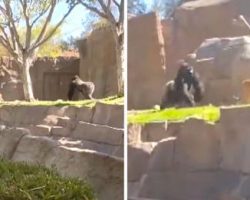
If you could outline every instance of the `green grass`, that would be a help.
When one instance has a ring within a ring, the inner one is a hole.
[[[0,106],[41,106],[72,106],[83,107],[81,106],[91,107],[95,106],[96,103],[99,102],[107,104],[114,104],[123,105],[123,102],[124,98],[122,97],[112,96],[106,98],[93,100],[89,100],[71,101],[65,101],[61,100],[53,101],[35,101],[31,102],[25,101],[6,101],[0,102]]]
[[[24,163],[14,163],[0,158],[0,200],[95,200],[93,191],[87,183],[83,181],[77,179],[67,178],[63,178],[53,171],[39,166],[31,166]]]
[[[220,118],[220,108],[212,106],[208,105],[210,106],[197,107],[187,108],[171,108],[163,110],[158,110],[154,109],[137,111],[129,111],[128,114],[128,123],[133,124],[143,124],[153,122],[174,121],[184,121],[190,118],[202,119],[208,122],[213,123],[219,120]]]

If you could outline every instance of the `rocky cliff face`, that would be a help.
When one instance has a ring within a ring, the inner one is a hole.
[[[167,75],[169,80],[176,72],[176,61],[179,59],[184,59],[186,55],[195,51],[205,39],[217,37],[234,37],[249,34],[249,30],[238,18],[239,15],[244,15],[248,20],[250,17],[250,2],[247,0],[198,0],[194,1],[189,1],[181,5],[176,11],[172,19],[163,22],[163,30],[166,42],[165,48],[167,60]]]
[[[98,103],[95,107],[91,108],[85,107],[80,108],[71,106],[58,107],[38,106],[4,106],[0,107],[0,156],[13,161],[24,161],[33,164],[38,164],[49,167],[54,167],[61,175],[80,178],[88,181],[92,186],[97,195],[98,199],[107,200],[113,199],[122,200],[123,196],[123,143],[124,139],[123,126],[123,106],[117,105],[109,105]]]
[[[95,82],[96,88],[94,94],[95,98],[101,98],[117,94],[117,75],[116,58],[115,45],[112,32],[109,27],[101,27],[91,32],[85,39],[79,41],[78,43],[80,55],[80,77],[85,80],[89,80]]]
[[[191,200],[195,199],[224,200],[229,200],[248,199],[250,195],[249,191],[250,175],[249,144],[250,139],[249,134],[250,128],[249,123],[250,107],[240,107],[238,108],[221,108],[221,120],[215,124],[208,124],[203,121],[191,119],[182,123],[168,123],[167,127],[165,123],[149,124],[140,127],[139,125],[130,125],[129,130],[130,138],[132,138],[129,143],[128,165],[129,196],[133,199],[143,199],[166,200],[170,199]]]

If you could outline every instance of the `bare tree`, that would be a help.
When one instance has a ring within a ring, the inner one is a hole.
[[[107,20],[111,27],[115,42],[116,56],[117,69],[118,87],[118,95],[122,95],[123,93],[123,80],[122,73],[124,68],[123,63],[124,65],[124,45],[123,41],[124,25],[124,0],[69,0],[67,1],[71,4],[79,3],[89,10],[101,17]]]
[[[160,16],[164,18],[168,18],[172,16],[178,6],[179,6],[185,1],[183,0],[153,0],[153,3],[151,7],[151,10],[156,11],[160,14]]]
[[[56,31],[62,24],[66,18],[68,16],[75,6],[75,4],[71,4],[68,8],[67,12],[63,15],[53,27],[53,29],[49,28],[56,6],[62,1],[56,0],[0,0],[0,42],[8,51],[18,64],[18,65],[22,70],[22,78],[23,82],[24,94],[26,100],[34,100],[33,90],[32,83],[29,71],[36,57],[35,56],[38,49],[42,45],[52,37]],[[32,37],[33,31],[38,24],[42,27],[37,37]],[[26,30],[26,35],[24,39],[21,39],[18,27],[24,27]]]

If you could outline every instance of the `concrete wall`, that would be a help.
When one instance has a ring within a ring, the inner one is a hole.
[[[30,70],[33,83],[33,87],[35,98],[38,98],[40,100],[53,100],[62,99],[67,100],[67,94],[70,82],[72,77],[79,74],[79,59],[74,57],[70,58],[64,57],[53,58],[46,57],[40,58],[35,61],[34,65]]]
[[[106,27],[102,27],[92,31],[89,36],[82,40],[78,41],[78,45],[80,54],[80,77],[84,80],[88,80],[94,82],[96,86],[94,94],[94,97],[99,98],[117,94],[117,75],[115,47],[114,40],[110,28]]]
[[[51,58],[45,57],[43,58],[39,58],[35,61],[33,66],[30,70],[31,77],[33,84],[34,96],[40,100],[46,100],[67,99],[67,94],[69,83],[73,75],[79,74],[79,59],[75,57],[67,58],[69,57],[65,57]],[[3,99],[7,101],[14,100],[24,100],[23,87],[21,77],[21,71],[13,59],[5,57],[0,59],[0,93]]]
[[[128,109],[139,109],[148,108],[160,103],[160,98],[162,95],[162,91],[164,83],[165,78],[164,73],[165,61],[164,42],[162,34],[160,21],[158,17],[154,12],[149,14],[140,16],[129,19],[128,24]]]

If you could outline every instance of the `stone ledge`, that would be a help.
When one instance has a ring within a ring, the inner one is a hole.
[[[123,133],[123,129],[113,128],[108,126],[96,124],[92,124],[84,122],[79,122],[76,127],[71,136],[74,138],[77,138],[82,140],[93,141],[101,143],[109,144],[114,145],[122,145],[123,143],[124,134]]]

